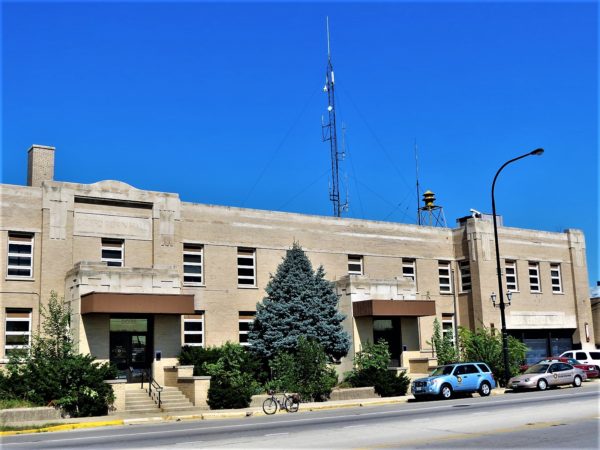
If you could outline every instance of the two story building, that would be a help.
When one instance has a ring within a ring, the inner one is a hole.
[[[0,253],[2,262],[0,284],[0,361],[6,362],[12,350],[29,346],[32,334],[40,327],[40,310],[54,290],[72,307],[71,325],[79,351],[116,364],[124,377],[129,369],[151,369],[160,383],[164,366],[175,365],[182,345],[214,346],[230,341],[248,345],[248,331],[269,278],[295,240],[301,244],[314,266],[323,265],[329,279],[335,283],[340,296],[339,307],[346,317],[343,325],[351,337],[350,353],[338,366],[341,373],[351,368],[353,356],[365,342],[385,338],[390,344],[394,366],[421,373],[433,357],[429,343],[434,319],[438,318],[445,332],[455,333],[456,327],[500,329],[500,314],[489,299],[498,290],[492,222],[484,217],[462,218],[455,229],[258,210],[182,202],[177,194],[140,190],[119,181],[100,181],[90,185],[54,180],[54,148],[35,145],[29,149],[27,186],[1,185]],[[507,329],[529,346],[531,360],[575,347],[591,346],[594,341],[583,232],[571,229],[561,233],[499,227],[504,288],[511,293],[511,305],[507,310]]]

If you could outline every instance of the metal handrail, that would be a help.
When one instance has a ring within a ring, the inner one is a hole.
[[[149,397],[157,401],[158,408],[161,408],[161,393],[163,388],[152,376],[149,370],[146,369],[142,370],[141,384],[141,388],[144,389],[144,379],[146,378],[148,382],[148,391]],[[152,393],[153,388],[157,395],[157,399],[153,398]]]

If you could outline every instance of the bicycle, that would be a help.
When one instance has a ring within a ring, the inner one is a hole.
[[[263,403],[262,407],[265,414],[270,415],[274,414],[279,407],[280,410],[284,409],[288,412],[297,412],[299,408],[300,399],[298,394],[287,395],[284,391],[279,397],[275,394],[274,390],[269,390],[267,394],[271,396],[266,399]]]

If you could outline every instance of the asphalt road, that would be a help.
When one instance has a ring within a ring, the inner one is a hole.
[[[500,396],[484,398],[461,398],[448,401],[414,402],[374,407],[353,408],[213,421],[209,420],[125,426],[3,437],[2,449],[75,448],[109,448],[114,449],[151,448],[365,448],[381,449],[400,448],[548,448],[597,449],[599,445],[599,384],[586,384],[581,388],[566,388],[541,392],[510,393]]]

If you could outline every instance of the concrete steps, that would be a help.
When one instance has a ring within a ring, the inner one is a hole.
[[[144,389],[140,389],[134,390],[127,390],[125,395],[125,411],[129,413],[145,413],[150,412],[155,413],[159,411],[158,407],[154,400],[148,396],[148,392]]]
[[[193,405],[176,387],[163,387],[161,394],[161,409],[158,408],[157,397],[154,391],[152,397],[149,396],[146,388],[126,391],[125,406],[125,411],[129,413],[164,412],[184,411],[194,409]]]
[[[162,411],[167,412],[180,411],[189,410],[194,408],[194,406],[184,394],[178,389],[174,387],[164,387],[161,393]]]

